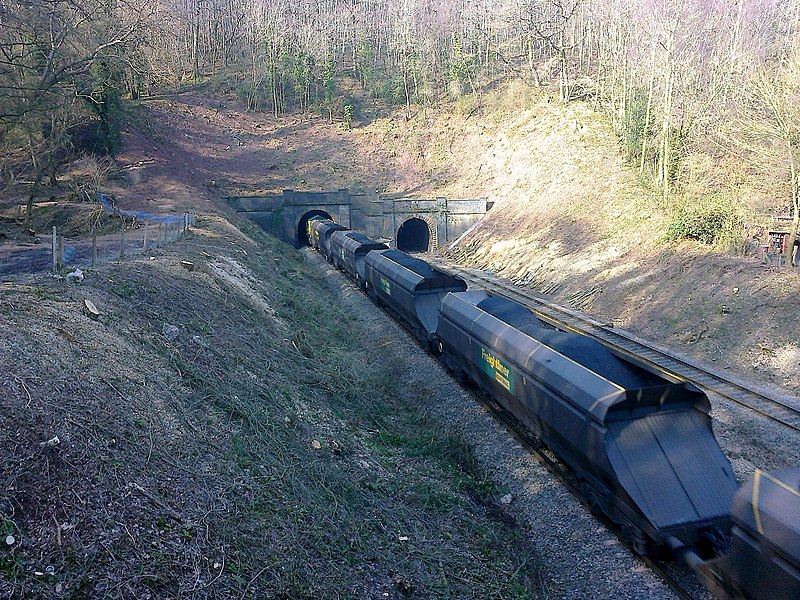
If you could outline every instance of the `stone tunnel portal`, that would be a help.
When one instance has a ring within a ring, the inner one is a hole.
[[[430,248],[430,233],[428,224],[422,219],[416,217],[406,220],[400,227],[397,233],[396,240],[396,245],[397,249],[407,252],[427,252]]]
[[[309,221],[319,218],[333,220],[330,214],[322,210],[316,209],[308,212],[303,215],[298,222],[297,235],[297,243],[300,247],[309,245],[307,228]]]

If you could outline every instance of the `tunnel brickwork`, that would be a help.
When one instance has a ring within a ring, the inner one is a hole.
[[[257,196],[237,196],[228,198],[229,205],[237,211],[289,244],[299,247],[308,243],[304,236],[306,222],[311,218],[328,216],[337,223],[362,232],[374,239],[383,241],[392,247],[397,247],[398,235],[401,227],[408,222],[416,219],[425,223],[428,229],[428,251],[455,241],[483,217],[492,204],[484,198],[476,199],[413,199],[400,196],[385,196],[374,193],[353,192],[346,189],[329,192],[311,192],[286,189],[280,194]]]

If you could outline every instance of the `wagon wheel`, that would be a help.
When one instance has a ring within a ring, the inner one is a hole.
[[[641,529],[633,524],[627,521],[623,524],[621,533],[623,538],[638,556],[649,556],[649,554],[652,549],[650,541]]]
[[[598,493],[593,486],[591,486],[587,481],[582,480],[579,485],[581,493],[588,508],[593,515],[600,516],[604,514],[604,510],[603,503]]]

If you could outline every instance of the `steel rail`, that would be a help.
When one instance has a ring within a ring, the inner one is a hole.
[[[554,304],[508,282],[501,281],[477,270],[461,266],[437,257],[428,257],[429,262],[438,268],[456,275],[491,292],[519,302],[531,309],[539,318],[560,329],[576,332],[592,337],[616,353],[631,356],[647,364],[671,379],[684,379],[751,410],[792,430],[800,432],[800,402],[796,399],[779,399],[735,381],[721,373],[682,357],[664,348],[660,348],[628,332],[617,329],[571,309]]]

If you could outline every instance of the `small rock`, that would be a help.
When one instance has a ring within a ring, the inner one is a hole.
[[[314,439],[313,439],[311,443],[311,447],[316,450],[322,449],[321,448],[321,444],[318,440]]]
[[[5,542],[8,546],[12,546],[16,541],[14,536],[13,535],[9,535],[5,538]]]
[[[88,299],[84,299],[84,311],[90,318],[94,319],[98,319],[100,315],[100,311],[99,311],[94,303]]]
[[[162,327],[162,334],[169,340],[167,341],[173,342],[178,337],[179,331],[177,326],[166,323],[164,323]]]
[[[180,265],[184,268],[190,271],[194,271],[195,265],[194,263],[189,261],[184,260],[180,260]]]
[[[501,503],[507,505],[511,504],[513,498],[511,494],[507,494],[503,496],[502,496],[500,500]]]
[[[58,436],[54,436],[48,440],[40,443],[40,446],[47,447],[53,447],[59,444],[60,440]]]
[[[84,277],[84,273],[80,268],[76,268],[73,272],[68,273],[65,278],[67,283],[79,283],[83,281]]]
[[[408,536],[399,536],[399,541],[408,541]]]

